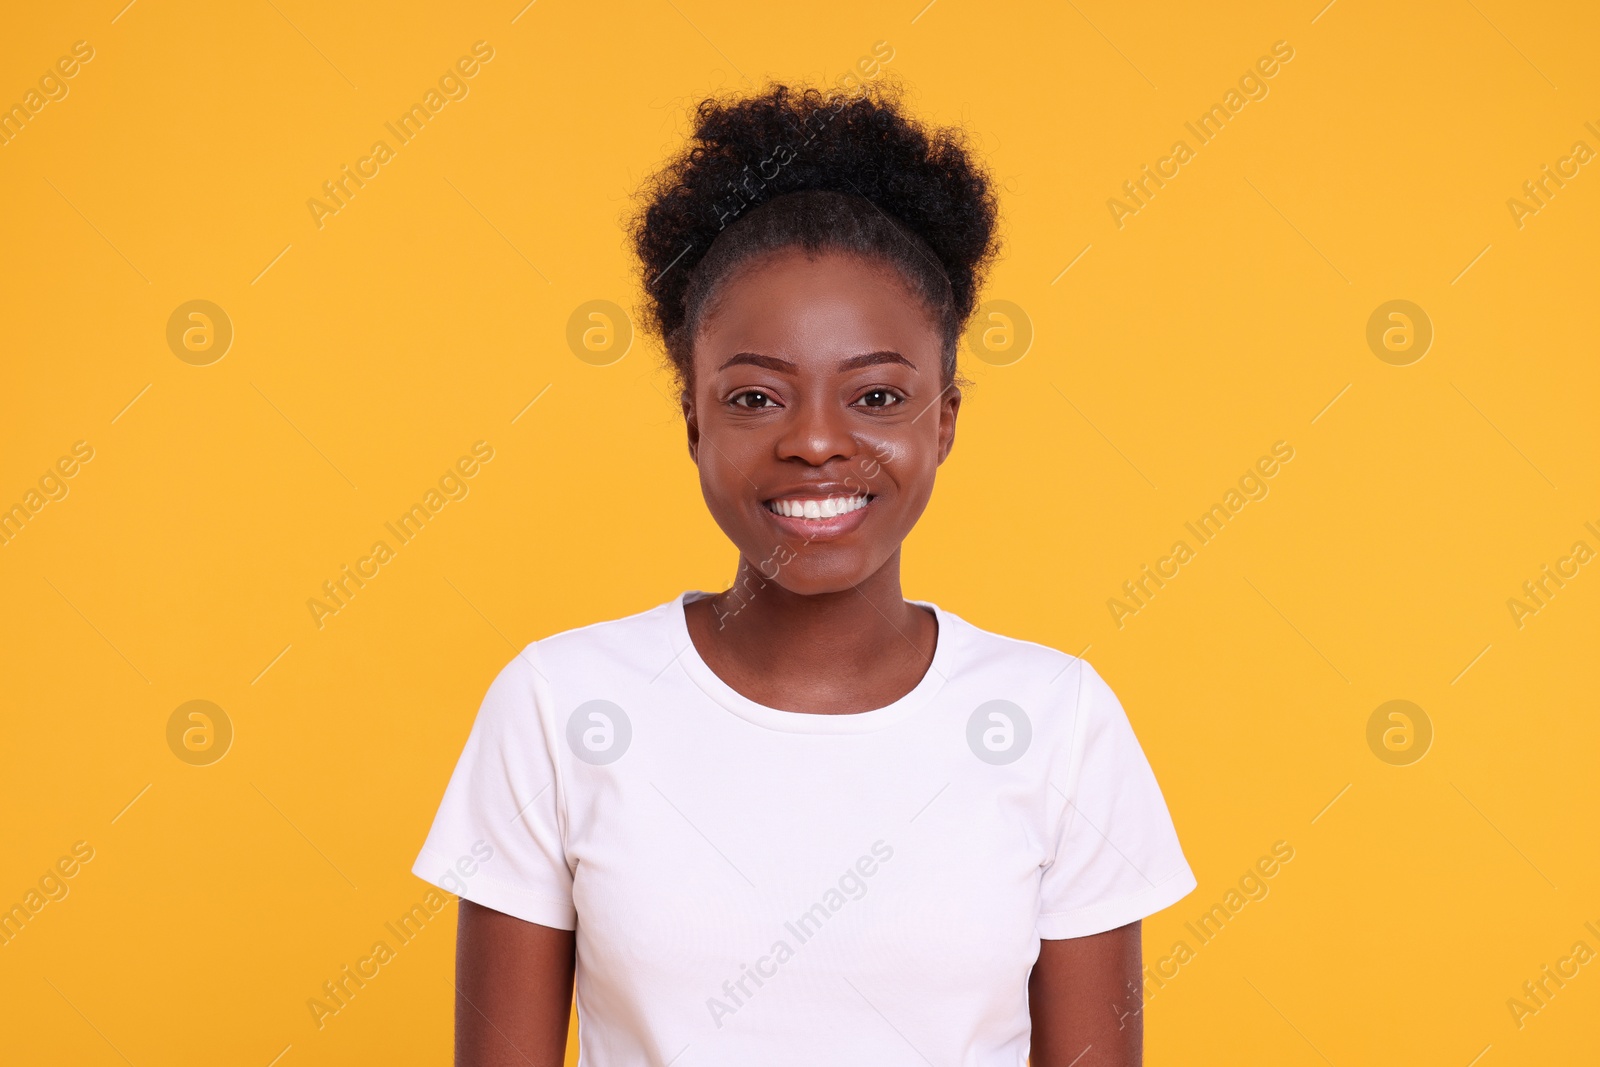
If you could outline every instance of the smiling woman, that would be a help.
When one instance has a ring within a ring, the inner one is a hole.
[[[785,572],[783,586],[796,593],[826,592],[842,583],[850,587],[881,570],[920,516],[932,492],[934,471],[951,449],[960,393],[944,381],[941,339],[932,314],[897,274],[852,252],[788,250],[765,254],[729,281],[699,328],[695,372],[682,397],[690,447],[710,512],[747,561],[757,559],[775,542],[804,542]],[[867,477],[859,460],[876,455],[890,456]],[[714,609],[709,599],[691,614],[691,624]],[[792,200],[811,201],[831,194],[795,194]],[[751,214],[750,225],[760,225],[765,207]],[[905,618],[915,628],[925,611]],[[898,299],[873,299],[887,290]]]
[[[498,865],[463,890],[457,961],[458,1064],[562,1064],[574,981],[585,1065],[966,1064],[1101,1067],[1141,1062],[1139,921],[1195,888],[1158,785],[1114,693],[1085,661],[984,631],[935,604],[902,595],[900,554],[953,447],[961,399],[956,347],[997,244],[995,193],[957,131],[924,129],[886,88],[832,94],[775,87],[754,96],[701,104],[689,146],[650,182],[632,229],[653,322],[678,379],[688,447],[709,512],[740,554],[736,582],[720,593],[689,591],[646,612],[534,641],[492,683],[414,871],[429,881],[472,841],[487,841]],[[787,143],[803,143],[732,222],[720,204],[747,169]]]

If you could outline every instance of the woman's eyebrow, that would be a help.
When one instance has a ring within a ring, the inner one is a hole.
[[[718,369],[722,370],[735,365],[749,365],[761,367],[784,373],[794,373],[799,369],[794,363],[774,357],[745,352],[736,354],[724,362]]]
[[[850,357],[840,362],[837,369],[842,372],[858,369],[869,366],[895,363],[902,364],[914,370],[917,366],[898,353],[890,350],[884,350],[867,354]]]
[[[875,365],[899,363],[915,370],[916,365],[895,351],[885,350],[849,357],[841,361],[836,367],[840,373]],[[797,365],[787,360],[748,352],[739,352],[727,360],[717,369],[721,370],[736,365],[752,365],[784,373],[792,374],[798,371]]]

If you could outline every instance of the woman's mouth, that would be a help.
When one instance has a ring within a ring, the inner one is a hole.
[[[776,497],[763,503],[777,526],[810,542],[837,538],[851,532],[865,520],[869,505],[877,498],[872,494]]]
[[[777,498],[764,502],[767,509],[780,516],[813,521],[846,515],[865,507],[873,497],[869,494],[845,496]]]

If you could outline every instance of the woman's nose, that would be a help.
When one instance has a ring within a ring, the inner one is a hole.
[[[857,451],[856,443],[849,430],[847,413],[838,409],[836,404],[806,400],[791,409],[777,443],[779,459],[799,459],[811,466],[821,466],[834,459],[851,459]]]

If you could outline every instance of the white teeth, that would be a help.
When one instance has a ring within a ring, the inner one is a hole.
[[[769,509],[782,516],[815,520],[842,516],[864,507],[870,498],[864,495],[857,496],[799,499],[776,499],[768,503]]]

